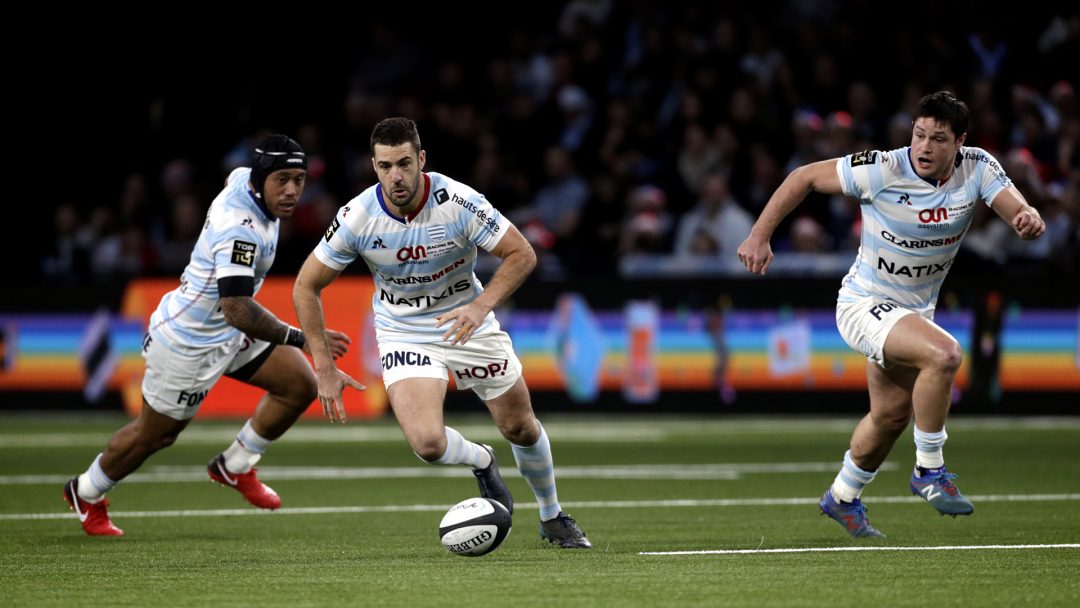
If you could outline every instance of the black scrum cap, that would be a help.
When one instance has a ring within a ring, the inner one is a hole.
[[[302,148],[297,142],[285,135],[275,134],[264,139],[255,148],[252,155],[251,172],[251,183],[257,197],[262,200],[266,177],[279,170],[298,168],[306,170],[308,165],[308,159]]]

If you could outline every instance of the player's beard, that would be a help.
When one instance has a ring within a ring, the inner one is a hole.
[[[393,193],[393,188],[388,189],[384,187],[384,193],[388,194],[387,198],[394,206],[400,210],[410,206],[413,202],[418,191],[420,174],[418,174],[412,184],[402,183],[400,187],[404,189],[407,195],[402,199],[397,198]]]

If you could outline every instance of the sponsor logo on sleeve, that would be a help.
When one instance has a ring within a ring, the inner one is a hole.
[[[329,242],[340,226],[339,220],[336,217],[328,228],[325,235],[325,241]]]
[[[254,266],[254,256],[256,249],[256,244],[245,241],[235,240],[231,258],[232,263],[243,265],[250,267]]]
[[[866,150],[864,151],[853,154],[850,159],[850,166],[855,167],[863,165],[875,164],[877,161],[878,152]]]

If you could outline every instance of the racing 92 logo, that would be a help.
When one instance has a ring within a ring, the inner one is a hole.
[[[403,262],[410,260],[419,260],[427,257],[427,252],[425,246],[421,245],[418,245],[414,247],[406,246],[399,249],[396,255],[397,260]]]

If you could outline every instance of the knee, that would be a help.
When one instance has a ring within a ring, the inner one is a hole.
[[[297,383],[295,388],[297,401],[301,407],[305,408],[315,400],[318,396],[318,387],[317,380],[314,375],[307,375],[302,382]]]
[[[930,363],[932,368],[946,374],[954,375],[958,370],[962,362],[963,352],[958,342],[954,339],[951,339],[934,349],[933,357]]]
[[[173,434],[171,433],[162,436],[158,438],[156,444],[153,448],[153,451],[157,451],[169,447],[175,443],[178,437],[178,433]]]
[[[433,463],[440,459],[446,452],[447,446],[445,435],[439,434],[433,434],[416,438],[411,441],[411,446],[414,452],[418,457],[427,462]]]
[[[536,443],[539,439],[539,427],[537,422],[534,418],[530,417],[526,419],[516,419],[500,422],[499,429],[502,435],[511,443],[520,446],[530,446]]]

